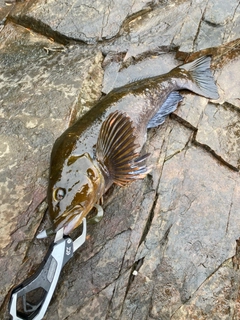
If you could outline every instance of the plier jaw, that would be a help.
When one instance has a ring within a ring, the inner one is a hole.
[[[58,282],[61,271],[64,266],[72,257],[75,251],[85,242],[87,229],[86,218],[83,218],[83,230],[81,235],[74,241],[68,236],[63,236],[63,231],[61,228],[57,233],[55,239],[48,251],[43,261],[40,265],[35,273],[29,278],[25,280],[19,285],[12,290],[9,305],[9,311],[13,320],[41,320],[44,316],[49,305]],[[37,291],[41,291],[41,295],[37,294],[39,298],[33,302],[29,300]]]

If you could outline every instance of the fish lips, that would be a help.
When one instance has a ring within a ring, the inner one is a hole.
[[[68,210],[68,211],[61,215],[57,218],[55,219],[54,224],[56,226],[56,231],[62,228],[63,226],[64,230],[63,232],[66,236],[78,226],[80,225],[83,219],[87,214],[90,211],[86,208],[85,208],[81,205],[76,205]]]

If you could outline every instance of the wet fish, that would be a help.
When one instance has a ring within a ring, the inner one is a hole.
[[[141,155],[141,150],[146,138],[147,128],[155,127],[163,123],[167,115],[174,111],[182,98],[178,90],[187,89],[197,94],[213,99],[218,99],[218,92],[210,68],[211,57],[204,56],[194,61],[180,66],[166,74],[134,82],[122,87],[115,89],[103,98],[86,114],[73,125],[66,130],[56,141],[52,149],[48,191],[48,199],[49,213],[53,222],[53,231],[64,227],[64,234],[68,234],[74,229],[81,224],[82,220],[99,200],[106,191],[113,183],[123,186],[134,180],[144,178],[150,169],[146,165],[146,159],[149,155]]]

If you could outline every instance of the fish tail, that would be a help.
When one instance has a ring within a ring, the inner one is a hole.
[[[211,99],[218,99],[219,97],[218,91],[210,68],[211,58],[210,56],[203,56],[199,58],[193,61],[194,62],[187,63],[178,67],[181,71],[183,69],[187,71],[192,81],[188,82],[186,89],[190,90],[198,94]]]

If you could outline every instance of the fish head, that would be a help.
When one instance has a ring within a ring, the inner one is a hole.
[[[62,168],[58,169],[51,168],[49,180],[48,195],[48,199],[49,213],[54,225],[54,230],[56,231],[64,227],[64,234],[69,234],[74,229],[79,226],[84,218],[100,198],[104,192],[104,178],[96,161],[92,159],[88,153],[85,153],[81,155],[70,155],[63,163]]]

